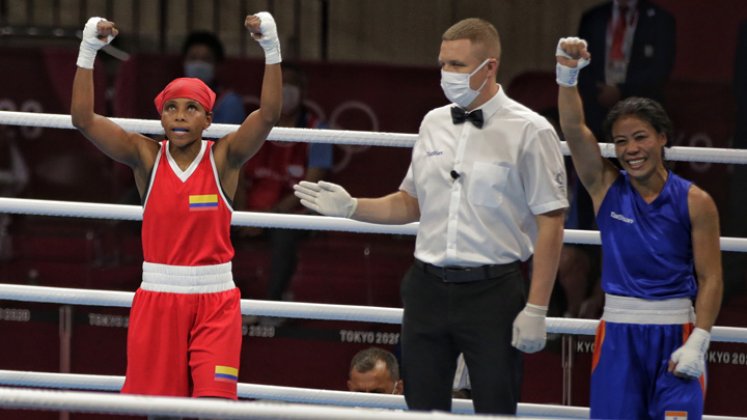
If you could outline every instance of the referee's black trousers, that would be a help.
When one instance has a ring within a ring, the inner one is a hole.
[[[511,346],[512,326],[515,317],[524,307],[526,300],[525,286],[518,264],[514,264],[498,277],[463,283],[444,282],[440,276],[426,272],[417,265],[412,266],[404,278],[401,288],[404,310],[402,330],[402,365],[406,402],[411,410],[451,410],[451,395],[458,354],[462,351],[469,371],[472,397],[476,413],[515,414],[520,394],[522,375],[522,357],[520,352]]]

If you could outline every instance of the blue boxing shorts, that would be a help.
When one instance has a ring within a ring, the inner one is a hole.
[[[697,379],[683,379],[667,371],[671,354],[686,341],[693,328],[692,304],[689,299],[672,299],[661,301],[648,301],[635,298],[607,295],[604,315],[597,329],[592,364],[591,389],[591,418],[689,420],[702,418],[706,384],[705,374]]]

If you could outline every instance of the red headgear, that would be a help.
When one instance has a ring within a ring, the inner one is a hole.
[[[194,100],[204,107],[206,112],[211,112],[217,95],[203,82],[199,79],[195,78],[177,78],[171,82],[155,97],[154,102],[159,114],[163,112],[163,104],[170,99],[179,98],[186,98]]]

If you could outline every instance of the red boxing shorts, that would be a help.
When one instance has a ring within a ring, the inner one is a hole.
[[[144,267],[143,283],[135,295],[129,319],[126,380],[121,393],[167,396],[215,397],[237,399],[237,387],[242,331],[240,307],[240,293],[233,283],[230,263],[211,266],[183,267],[155,264],[145,262]]]

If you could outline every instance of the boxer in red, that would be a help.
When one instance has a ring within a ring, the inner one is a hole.
[[[282,85],[280,48],[274,19],[268,12],[262,12],[245,17],[245,25],[265,51],[266,65],[263,77],[260,108],[247,117],[237,131],[228,134],[216,142],[202,140],[202,133],[211,124],[215,93],[199,79],[181,78],[173,81],[154,99],[167,138],[159,143],[138,133],[127,132],[107,118],[93,113],[93,66],[97,50],[108,44],[118,32],[114,23],[98,17],[90,18],[84,29],[73,87],[71,114],[73,123],[90,141],[111,158],[132,168],[144,208],[142,234],[144,260],[142,283],[134,298],[129,322],[126,379],[122,392],[136,394],[227,398],[236,400],[241,340],[240,295],[232,279],[231,262],[234,252],[229,236],[233,200],[242,166],[260,147],[279,118],[282,100]]]

